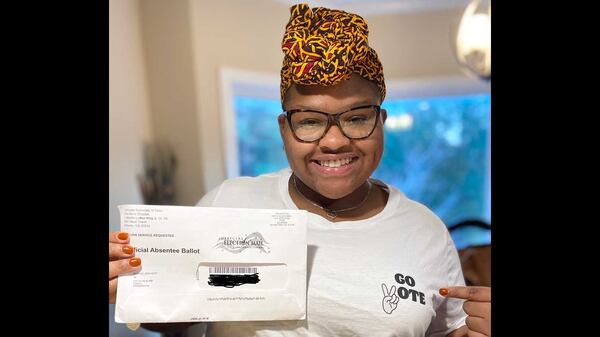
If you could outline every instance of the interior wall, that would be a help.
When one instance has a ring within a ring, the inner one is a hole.
[[[152,130],[141,28],[139,18],[139,5],[138,0],[110,0],[109,5],[109,212],[110,230],[117,230],[120,226],[117,205],[123,203],[142,203],[142,197],[137,183],[136,176],[143,172],[143,162],[142,153],[144,141],[152,139]]]
[[[152,139],[153,135],[141,28],[139,4],[139,0],[109,0],[109,7],[109,231],[117,231],[120,227],[120,217],[116,205],[130,203],[138,204],[144,202],[137,184],[136,176],[144,171],[142,153],[144,142]],[[108,305],[109,337],[160,337],[160,334],[141,329],[134,332],[130,330],[123,324],[117,324],[114,320],[115,305]]]
[[[198,126],[196,81],[194,72],[189,1],[185,0],[141,0],[141,18],[144,42],[150,100],[152,108],[152,121],[155,141],[169,143],[174,149],[177,162],[175,173],[175,203],[179,205],[194,205],[203,194],[204,189],[200,144],[198,140],[202,133]],[[201,77],[197,80],[203,82]]]

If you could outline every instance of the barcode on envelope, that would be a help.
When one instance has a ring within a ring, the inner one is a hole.
[[[257,273],[257,267],[241,267],[230,266],[226,267],[209,267],[209,273],[212,274],[252,274]]]

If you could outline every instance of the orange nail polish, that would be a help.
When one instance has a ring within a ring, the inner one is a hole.
[[[133,254],[134,250],[133,247],[129,246],[123,246],[122,249],[123,253],[127,254],[128,255]]]
[[[128,233],[122,232],[117,235],[118,239],[123,240],[127,240],[128,236]]]
[[[444,288],[440,288],[439,292],[440,294],[440,295],[444,296],[448,295],[449,292],[448,289]]]
[[[140,264],[141,266],[141,260],[140,258],[134,257],[135,258],[131,258],[129,261],[130,266],[135,267],[139,266]]]

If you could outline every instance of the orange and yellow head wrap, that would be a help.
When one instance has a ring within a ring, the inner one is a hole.
[[[368,44],[368,26],[365,20],[360,16],[342,11],[329,9],[321,7],[310,8],[305,4],[299,4],[291,7],[291,16],[286,28],[282,43],[282,49],[285,56],[281,72],[281,82],[280,87],[282,103],[287,91],[293,83],[305,85],[317,85],[331,86],[349,78],[353,72],[375,83],[379,90],[382,102],[385,97],[386,91],[382,65],[378,58],[377,54]]]

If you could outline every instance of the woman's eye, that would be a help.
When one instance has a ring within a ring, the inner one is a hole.
[[[304,126],[313,126],[321,124],[321,121],[312,119],[304,119],[306,120],[301,120],[299,123],[299,125]]]
[[[369,119],[364,116],[351,116],[347,121],[347,122],[352,123],[362,123],[367,121]]]

